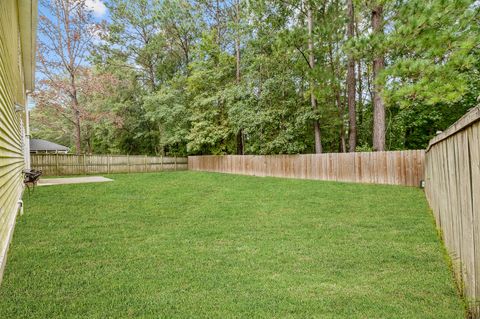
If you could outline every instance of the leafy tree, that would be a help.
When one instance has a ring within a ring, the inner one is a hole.
[[[79,79],[85,72],[83,64],[88,56],[97,28],[93,21],[92,15],[86,4],[86,0],[43,0],[40,2],[42,11],[39,18],[38,65],[38,69],[42,76],[40,82],[43,91],[50,93],[54,91],[58,92],[58,96],[51,96],[51,103],[56,104],[62,103],[56,109],[63,117],[74,125],[75,151],[80,154],[82,150],[82,140],[81,127],[85,109],[79,100],[79,95],[82,90],[82,85],[88,82],[80,83]]]
[[[78,110],[81,142],[79,148],[91,152],[180,155],[199,154],[285,154],[416,148],[423,148],[438,130],[445,129],[475,104],[480,93],[479,5],[472,0],[398,0],[323,0],[248,1],[242,0],[107,0],[110,20],[88,34],[98,39],[87,43],[82,59],[74,63],[77,107],[72,108],[71,72],[54,72],[55,77],[43,77],[39,94],[33,116],[34,134],[71,144],[70,132],[74,130]],[[50,0],[51,10],[59,10],[63,0]],[[50,15],[50,29],[63,18]],[[49,41],[39,51],[44,58]],[[55,67],[62,68],[61,60],[54,60]]]

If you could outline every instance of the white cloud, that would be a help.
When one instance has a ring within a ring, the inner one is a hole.
[[[107,10],[107,9],[102,0],[86,0],[85,3],[87,7],[88,8],[93,11],[94,15],[98,18],[99,18],[105,15]]]

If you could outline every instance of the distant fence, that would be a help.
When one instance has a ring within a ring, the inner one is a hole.
[[[82,155],[60,154],[31,154],[31,168],[42,170],[43,175],[64,175],[113,173],[146,172],[152,172],[172,170],[186,170],[188,167],[186,157],[159,157],[120,155]]]
[[[426,154],[426,195],[435,217],[437,225],[441,230],[446,247],[453,260],[454,270],[469,304],[470,310],[473,318],[480,318],[480,107],[476,107],[469,112],[452,126],[430,142]]]
[[[424,174],[424,150],[411,150],[405,151],[350,153],[335,153],[300,155],[247,155],[239,156],[235,155],[215,156],[190,156],[188,160],[189,171],[190,170],[230,173],[247,175],[285,177],[294,178],[340,181],[364,183],[392,184],[396,185],[419,186]]]

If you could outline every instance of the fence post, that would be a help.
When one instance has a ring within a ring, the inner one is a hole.
[[[161,167],[160,171],[163,171],[163,155],[161,155],[160,158],[161,164],[160,162],[161,166],[159,167]]]
[[[144,160],[144,167],[145,167],[144,171],[147,172],[147,155],[145,155]]]
[[[110,155],[107,155],[107,174],[110,174]]]
[[[127,154],[127,165],[128,173],[130,173],[130,167],[129,154]]]
[[[57,152],[55,157],[56,161],[56,164],[55,162],[56,166],[56,174],[57,176],[60,175],[59,172],[59,167],[58,158],[58,154]]]
[[[174,156],[174,169],[176,172],[177,168],[177,158],[178,157]]]
[[[83,154],[83,162],[84,174],[87,174],[86,163],[86,154]]]

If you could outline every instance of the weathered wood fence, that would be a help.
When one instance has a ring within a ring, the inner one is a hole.
[[[335,153],[300,155],[247,155],[239,156],[235,155],[215,156],[189,156],[188,161],[188,167],[191,170],[230,173],[247,175],[285,177],[293,178],[327,180],[366,183],[393,184],[398,185],[419,186],[424,174],[424,150],[412,150],[408,151],[373,152],[357,153]]]
[[[186,170],[188,167],[186,157],[159,157],[120,155],[82,155],[60,154],[31,154],[31,164],[32,168],[41,170],[45,176],[60,175],[91,174],[108,173],[149,172],[153,172],[171,170]]]
[[[473,318],[480,318],[480,107],[476,107],[440,135],[430,141],[426,154],[426,195],[435,217],[437,225],[442,231],[442,235],[448,251],[453,260],[454,270],[458,280],[469,303],[469,307]]]

